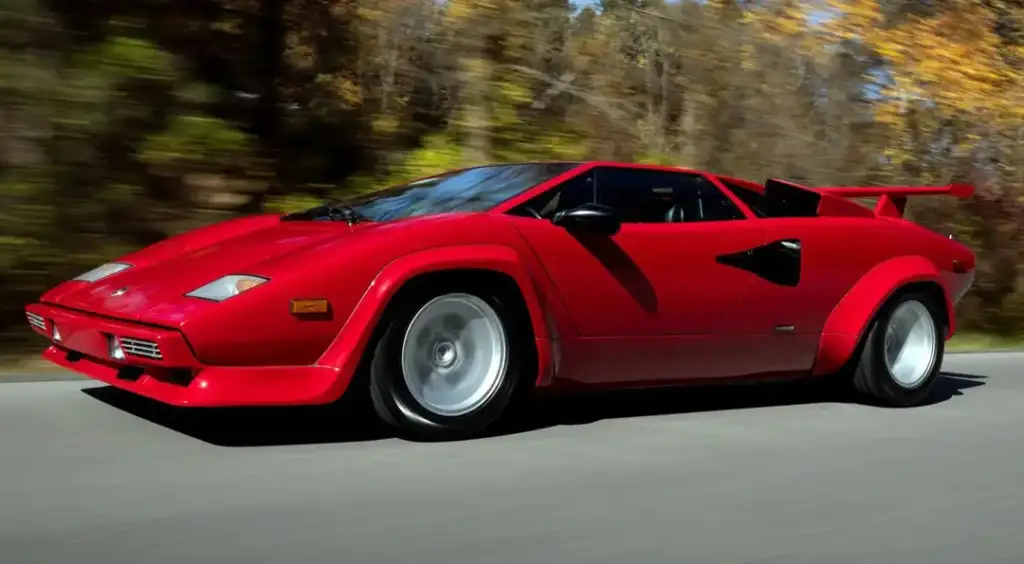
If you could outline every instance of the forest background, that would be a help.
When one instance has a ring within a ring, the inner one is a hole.
[[[331,197],[380,187],[458,166],[527,159],[610,159],[688,166],[758,180],[775,176],[815,185],[930,184],[965,181],[979,188],[972,201],[924,197],[910,204],[910,218],[969,243],[979,255],[978,280],[960,307],[961,328],[984,344],[1015,342],[1024,330],[1022,215],[1024,190],[1024,0],[604,0],[574,4],[563,0],[1,0],[0,5],[0,353],[39,352],[30,343],[22,307],[50,286],[127,251],[188,229],[245,213],[299,209]]]

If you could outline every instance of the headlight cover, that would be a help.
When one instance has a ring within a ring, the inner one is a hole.
[[[198,288],[185,294],[186,296],[220,302],[269,281],[269,279],[261,277],[249,275],[228,275]]]
[[[114,262],[104,264],[73,278],[74,281],[95,282],[127,269],[132,266],[131,264]]]

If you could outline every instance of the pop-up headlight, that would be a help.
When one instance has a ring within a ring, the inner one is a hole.
[[[216,301],[220,302],[269,281],[268,279],[256,276],[246,275],[228,275],[187,293],[186,296]]]
[[[91,282],[95,282],[130,268],[132,265],[124,263],[107,263],[95,268],[72,279],[78,281]]]

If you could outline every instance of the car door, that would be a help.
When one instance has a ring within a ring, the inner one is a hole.
[[[604,165],[587,171],[530,204],[543,218],[516,217],[515,222],[553,281],[579,334],[563,343],[563,377],[588,383],[641,382],[730,375],[729,359],[736,352],[723,349],[729,320],[741,294],[753,277],[749,272],[719,263],[718,257],[758,246],[764,241],[765,229],[759,222],[751,221],[703,175],[666,170]],[[617,209],[624,219],[620,232],[613,236],[573,234],[549,222],[554,213],[593,200]]]
[[[799,372],[812,368],[826,319],[842,298],[877,260],[876,254],[863,252],[864,248],[886,249],[890,246],[876,234],[856,228],[868,220],[857,218],[773,217],[763,211],[769,209],[762,194],[720,178],[727,189],[763,217],[759,221],[767,228],[766,245],[758,251],[762,259],[736,266],[749,269],[756,276],[739,299],[738,308],[746,313],[735,318],[735,328],[740,333],[753,336],[748,350],[756,353],[758,371]]]

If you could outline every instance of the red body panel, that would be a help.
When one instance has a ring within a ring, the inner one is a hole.
[[[532,248],[563,301],[576,338],[562,342],[566,356],[559,377],[577,383],[606,384],[714,377],[732,373],[736,355],[709,355],[702,361],[697,356],[707,350],[707,335],[718,335],[715,344],[728,348],[740,344],[729,340],[732,320],[738,301],[754,278],[747,272],[717,264],[714,257],[763,244],[766,228],[757,222],[738,222],[727,231],[712,223],[681,226],[666,224],[625,225],[615,237],[576,237],[547,221],[512,216],[512,220]],[[638,355],[646,359],[643,369],[617,369],[622,362],[633,362]]]
[[[590,163],[512,198],[488,212],[436,215],[381,223],[281,222],[279,216],[256,216],[214,225],[175,237],[122,258],[133,267],[94,283],[69,281],[48,292],[26,310],[47,324],[35,330],[49,337],[56,322],[62,338],[44,353],[48,360],[108,383],[171,404],[192,406],[314,404],[334,401],[345,393],[391,297],[415,276],[448,269],[485,269],[509,276],[519,287],[531,318],[539,361],[537,386],[650,386],[711,379],[824,374],[846,363],[876,310],[890,294],[909,282],[936,282],[952,305],[973,281],[974,255],[967,247],[913,224],[840,199],[857,191],[825,196],[816,217],[761,219],[712,175],[707,175],[741,208],[747,219],[703,223],[625,224],[614,237],[576,236],[548,221],[505,213],[572,176],[597,165],[654,168],[614,163]],[[802,241],[801,277],[798,285],[781,285],[719,260],[723,257],[784,239]],[[184,294],[229,273],[266,277],[270,281],[220,303],[188,297]],[[159,359],[131,356],[122,362],[109,359],[107,334],[157,344],[163,356]],[[327,299],[331,314],[315,318],[299,318],[289,312],[291,299]],[[872,194],[902,199],[908,193],[875,188]],[[127,365],[141,369],[142,377],[124,378]],[[757,191],[758,184],[728,179]]]

